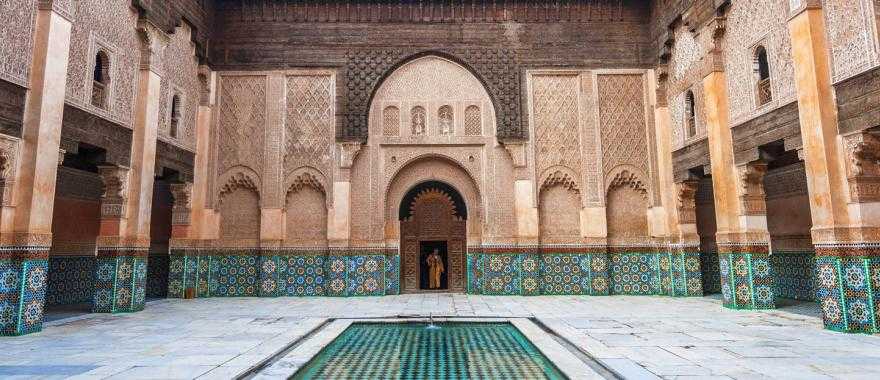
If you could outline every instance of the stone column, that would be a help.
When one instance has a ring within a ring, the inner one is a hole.
[[[22,139],[11,149],[4,149],[8,167],[3,172],[14,177],[5,177],[0,248],[0,281],[7,283],[0,287],[0,335],[21,335],[41,330],[48,268],[48,255],[51,244],[51,230],[62,119],[66,89],[68,60],[72,23],[66,2],[40,0],[33,36],[17,36],[21,38],[34,38],[34,46],[22,125]]]
[[[102,224],[97,246],[98,262],[96,269],[96,284],[94,304],[94,312],[130,312],[142,310],[144,306],[146,286],[147,259],[150,241],[150,229],[158,129],[161,75],[159,58],[168,38],[164,33],[151,24],[141,20],[137,31],[141,39],[141,56],[136,95],[130,168],[102,167],[100,172],[105,186],[105,194],[102,204]]]
[[[193,184],[172,184],[172,193],[175,199],[175,207],[172,220],[181,223],[172,226],[172,238],[169,252],[170,256],[168,298],[209,297],[207,276],[209,260],[207,256],[198,255],[205,241],[217,237],[217,223],[213,223],[215,212],[207,207],[209,192],[209,164],[211,140],[211,123],[214,101],[212,94],[214,75],[207,66],[200,66],[198,75],[201,86],[200,102],[196,119],[196,147]],[[185,225],[184,219],[189,219]],[[183,216],[188,213],[188,217]]]
[[[339,167],[333,183],[333,202],[332,206],[328,211],[328,243],[330,247],[348,247],[350,243],[350,236],[351,227],[350,223],[351,201],[350,188],[351,190],[350,173],[353,162],[363,145],[359,142],[343,142],[336,145],[338,146]]]
[[[502,144],[512,158],[516,177],[514,183],[514,208],[517,225],[517,244],[522,245],[533,245],[539,243],[539,212],[536,198],[537,192],[535,181],[532,174],[528,172],[529,166],[526,158],[528,146],[525,142],[515,141],[509,141]],[[581,211],[581,220],[584,215]]]
[[[101,214],[99,234],[96,244],[97,255],[93,312],[117,312],[136,311],[142,309],[145,295],[146,264],[145,260],[146,250],[140,256],[134,255],[123,234],[126,229],[129,198],[130,171],[127,167],[113,166],[99,166],[99,175],[103,184],[103,192],[101,200]]]
[[[724,303],[725,307],[741,309],[773,308],[772,285],[769,270],[769,258],[768,235],[766,231],[766,216],[754,215],[749,205],[743,202],[756,194],[743,193],[752,188],[740,187],[744,179],[753,180],[749,176],[741,177],[743,168],[735,166],[732,134],[729,121],[729,106],[722,50],[725,28],[725,18],[717,17],[706,26],[706,33],[712,33],[712,46],[704,59],[705,69],[702,85],[704,90],[707,128],[717,225],[717,236]],[[748,166],[747,171],[754,167]]]
[[[813,243],[816,247],[816,282],[817,298],[822,310],[825,327],[836,331],[876,333],[880,327],[880,293],[880,195],[880,169],[877,165],[880,148],[876,136],[864,132],[842,137],[838,135],[837,107],[831,82],[829,47],[825,28],[823,10],[819,0],[794,0],[790,2],[791,17],[788,23],[791,40],[804,158],[810,199]]]

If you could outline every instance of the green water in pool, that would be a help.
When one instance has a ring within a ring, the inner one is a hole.
[[[517,328],[508,323],[440,323],[438,329],[428,329],[427,324],[413,323],[354,323],[294,375],[292,379],[564,379],[565,377]]]

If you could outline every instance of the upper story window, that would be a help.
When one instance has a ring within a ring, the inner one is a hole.
[[[175,94],[172,98],[170,106],[171,108],[170,115],[169,132],[169,136],[173,138],[177,138],[178,136],[181,119],[181,100],[179,95]]]
[[[772,94],[769,63],[767,52],[763,46],[758,46],[756,50],[754,59],[755,63],[755,70],[757,77],[757,87],[756,89],[758,106],[762,106],[772,101]]]
[[[685,120],[687,135],[686,137],[689,138],[696,136],[696,114],[695,97],[693,91],[689,90],[686,94],[685,103]]]
[[[108,54],[104,50],[100,50],[96,53],[93,71],[93,84],[91,100],[92,105],[97,107],[106,109],[107,108],[110,79],[110,59]]]
[[[412,135],[425,135],[427,130],[426,119],[426,112],[424,108],[420,106],[412,107],[411,114],[411,131]]]
[[[443,135],[449,135],[453,134],[454,130],[454,113],[452,107],[448,105],[444,105],[438,109],[438,115],[440,134]]]

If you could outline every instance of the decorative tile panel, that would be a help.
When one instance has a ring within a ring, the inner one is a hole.
[[[91,303],[94,295],[94,286],[96,257],[92,256],[64,256],[50,257],[48,261],[48,281],[46,293],[46,305],[62,305]]]

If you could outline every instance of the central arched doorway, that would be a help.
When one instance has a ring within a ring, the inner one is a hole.
[[[418,184],[409,190],[402,199],[399,207],[401,260],[401,276],[402,292],[408,293],[425,292],[464,291],[465,284],[464,275],[467,228],[467,207],[461,194],[451,185],[438,181],[427,181]],[[432,282],[431,265],[436,266],[438,261],[442,264],[443,271]]]

